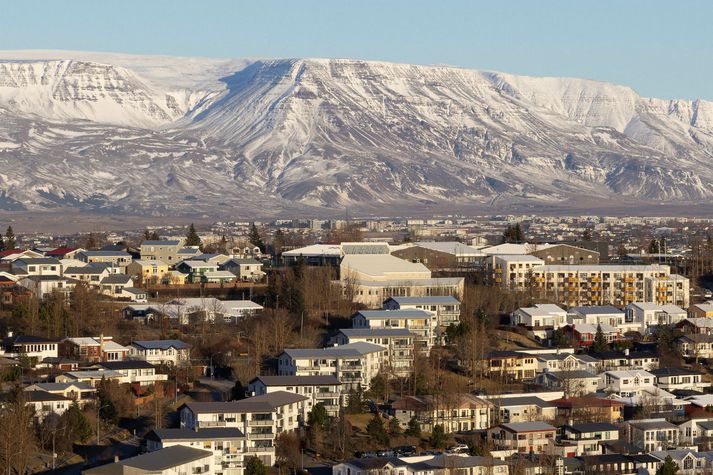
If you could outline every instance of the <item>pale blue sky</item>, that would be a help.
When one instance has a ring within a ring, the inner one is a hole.
[[[424,64],[444,64],[522,74],[587,77],[631,86],[643,95],[670,98],[713,98],[713,33],[713,1],[647,0],[538,0],[524,1],[430,0],[353,0],[234,1],[224,0],[0,0],[0,49],[64,49],[134,53],[226,57],[332,57],[380,60]]]

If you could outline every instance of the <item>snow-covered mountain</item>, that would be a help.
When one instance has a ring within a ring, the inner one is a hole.
[[[385,215],[436,207],[444,210],[587,209],[602,211],[611,206],[648,206],[662,203],[704,207],[713,194],[713,102],[640,98],[631,88],[574,78],[535,78],[438,66],[419,66],[366,61],[306,59],[264,60],[147,57],[94,53],[20,51],[0,53],[0,209],[45,209],[58,206],[147,214],[207,214],[213,216],[249,214],[326,213],[348,208]]]

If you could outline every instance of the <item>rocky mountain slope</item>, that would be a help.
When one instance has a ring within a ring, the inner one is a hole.
[[[640,98],[631,88],[573,78],[534,78],[437,66],[420,66],[348,60],[291,59],[287,60],[221,60],[34,51],[30,52],[0,52],[0,209],[40,210],[60,206],[135,214],[204,214],[213,216],[343,212],[344,207],[385,216],[428,209],[485,211],[590,209],[600,212],[623,203],[641,209],[663,203],[704,208],[713,195],[711,163],[713,148],[713,102]]]

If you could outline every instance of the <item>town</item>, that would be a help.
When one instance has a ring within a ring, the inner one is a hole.
[[[709,287],[713,266],[710,219],[493,216],[476,218],[303,220],[225,223],[55,236],[7,229],[0,244],[0,309],[2,396],[0,415],[0,463],[9,473],[170,474],[262,475],[274,470],[334,474],[462,474],[713,473],[713,376],[707,363],[713,356],[713,302]]]

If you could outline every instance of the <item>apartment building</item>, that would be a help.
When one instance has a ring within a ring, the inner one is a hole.
[[[405,329],[414,334],[415,350],[427,354],[437,341],[438,335],[438,329],[436,313],[418,309],[409,309],[407,310],[365,310],[359,311],[352,316],[352,326],[356,329]]]
[[[448,394],[440,397],[435,397],[430,395],[414,396],[405,396],[397,399],[390,404],[389,413],[398,420],[402,427],[406,427],[412,418],[415,418],[423,432],[432,432],[434,425],[442,425],[446,433],[487,429],[491,424],[495,405],[490,401],[468,394]]]
[[[154,260],[163,262],[169,265],[173,265],[179,261],[183,257],[179,257],[179,251],[183,246],[185,240],[181,238],[179,239],[155,240],[146,240],[141,243],[140,250],[141,259],[146,260]]]
[[[306,416],[305,410],[307,397],[293,393],[280,391],[237,401],[223,402],[190,402],[179,407],[180,427],[198,431],[208,428],[238,428],[247,438],[245,451],[260,457],[267,466],[274,465],[275,438],[282,432],[294,431],[303,424]]]
[[[387,310],[398,310],[419,309],[435,313],[437,318],[437,325],[441,327],[446,327],[460,322],[460,303],[454,296],[429,296],[425,297],[392,297],[386,300],[383,304],[383,308]]]
[[[197,430],[185,428],[157,428],[148,433],[145,437],[147,452],[152,453],[169,447],[178,446],[190,447],[202,450],[211,451],[215,460],[214,471],[215,475],[244,475],[245,459],[253,455],[247,448],[247,438],[239,428],[216,427]]]
[[[492,443],[496,450],[513,450],[520,453],[535,454],[541,454],[546,453],[550,444],[554,443],[557,433],[557,429],[549,424],[537,421],[529,422],[509,423],[502,424],[488,429],[487,434],[488,441]]]
[[[365,390],[369,389],[372,380],[380,371],[387,360],[387,350],[384,346],[363,342],[358,342],[345,345],[316,349],[288,349],[278,356],[278,374],[282,376],[335,376],[342,384],[343,391],[356,390],[359,386]]]
[[[258,376],[249,382],[246,394],[251,397],[278,392],[290,392],[307,397],[305,411],[309,413],[315,405],[322,404],[330,416],[337,416],[342,405],[346,402],[342,395],[342,385],[336,376]]]
[[[106,250],[82,250],[76,254],[76,259],[87,264],[96,263],[104,263],[109,264],[114,267],[118,267],[124,270],[128,266],[132,259],[130,254],[124,251]]]
[[[533,281],[533,269],[544,266],[544,260],[527,254],[512,254],[510,255],[497,255],[493,256],[493,280],[495,284],[512,290],[523,289],[534,286]]]
[[[416,335],[407,329],[395,328],[354,328],[340,330],[334,338],[334,342],[339,345],[344,345],[357,342],[365,342],[384,346],[387,350],[387,362],[383,369],[390,375],[398,377],[407,377],[412,373],[414,360],[414,342]]]
[[[486,371],[491,377],[496,376],[501,378],[505,378],[517,381],[528,380],[534,379],[538,366],[537,360],[535,356],[526,353],[504,350],[506,351],[492,351],[486,356],[485,361]]]
[[[662,305],[676,305],[688,308],[689,300],[689,280],[671,273],[669,266],[654,264],[651,265],[547,265],[533,266],[529,272],[531,279],[527,282],[539,295],[546,296],[570,307],[602,305],[609,304],[622,307],[634,302],[650,302]],[[523,284],[513,286],[517,288],[525,288],[523,276]]]

